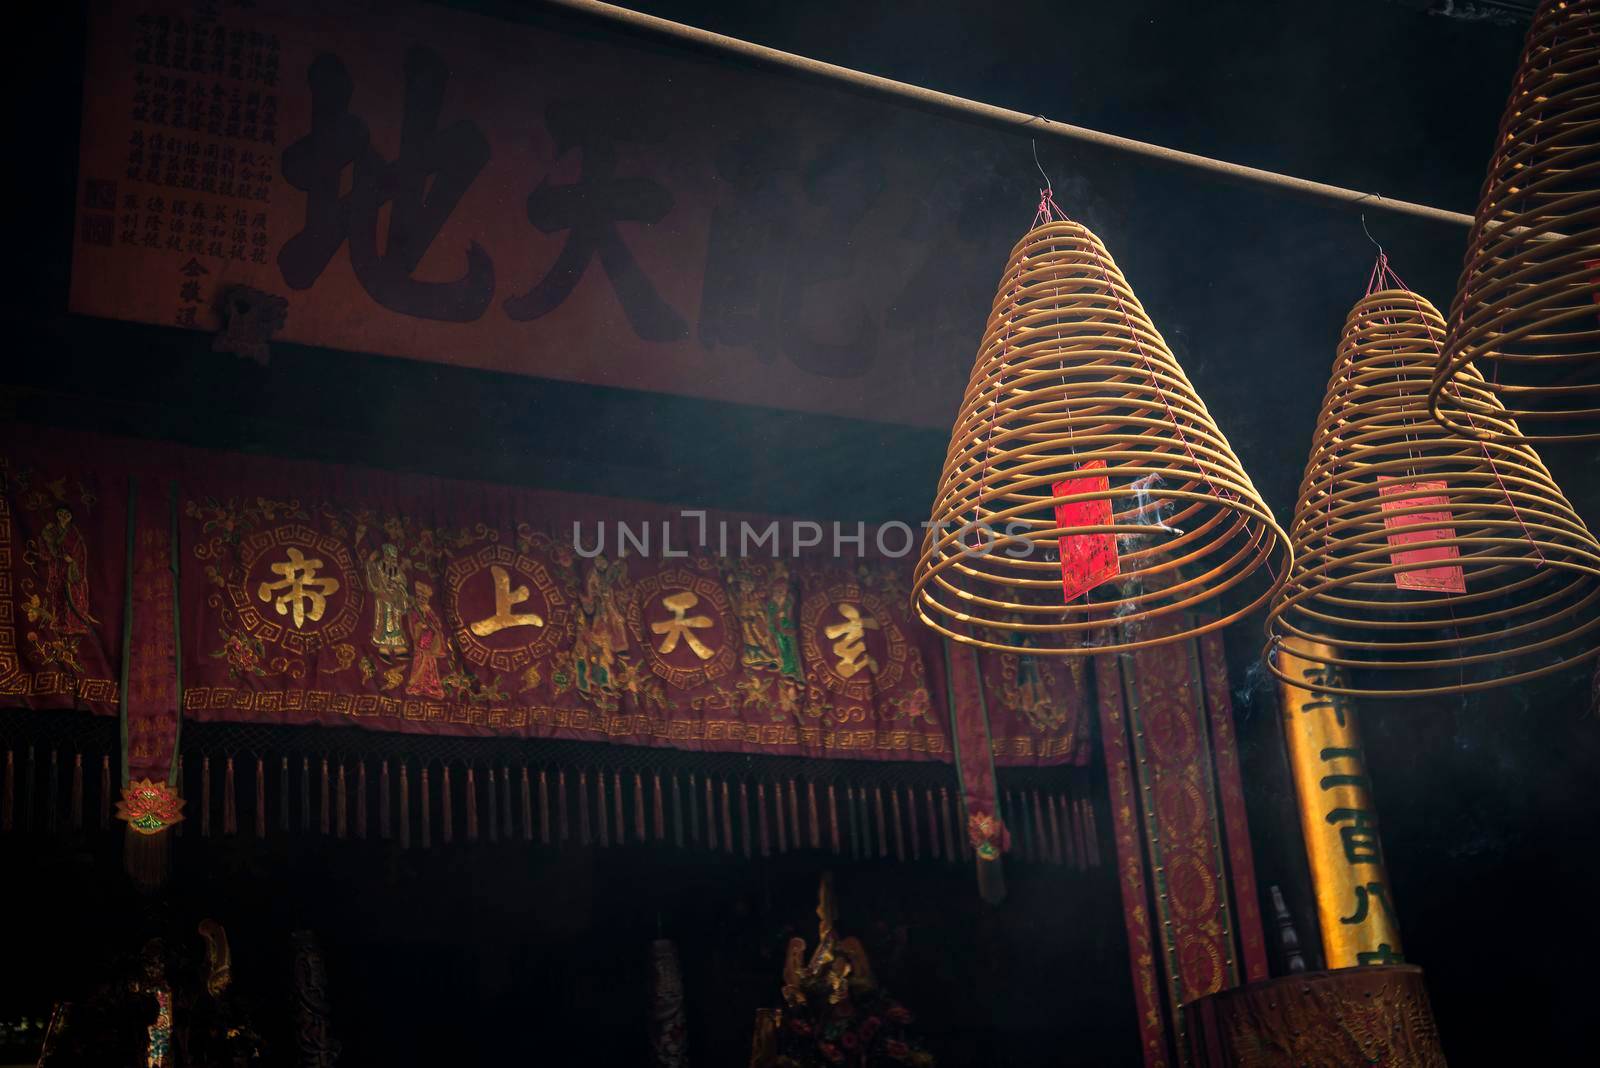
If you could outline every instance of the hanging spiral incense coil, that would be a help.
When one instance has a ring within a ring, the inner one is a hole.
[[[1051,221],[1043,205],[1042,219],[1015,247],[1005,269],[954,428],[914,578],[913,607],[924,623],[954,640],[1005,651],[1024,645],[1042,655],[1081,655],[1161,644],[1220,628],[1267,601],[1275,575],[1286,574],[1289,542],[1101,241],[1085,227],[1067,220]],[[1088,594],[1068,599],[1060,554],[1098,549],[1101,569],[1086,582]],[[1090,516],[1059,522],[1058,505]],[[1203,623],[1194,611],[1204,605],[1215,610]]]
[[[1431,419],[1426,398],[1446,325],[1431,303],[1400,286],[1377,289],[1356,304],[1346,320],[1290,530],[1295,561],[1269,612],[1269,665],[1286,681],[1315,690],[1361,696],[1411,697],[1481,690],[1543,676],[1600,652],[1600,546],[1564,498],[1531,445],[1515,440],[1515,423],[1498,409],[1496,395],[1473,367],[1464,368],[1450,389],[1468,403],[1481,405],[1512,432],[1507,441],[1484,441],[1455,433]],[[1293,636],[1294,653],[1317,663],[1306,677],[1290,678],[1272,654]]]
[[[1434,416],[1458,433],[1481,439],[1600,441],[1600,0],[1545,0],[1535,17],[1513,86],[1479,204],[1442,354],[1437,360],[1429,402]],[[1464,383],[1473,364],[1488,381],[1457,398],[1445,387]]]

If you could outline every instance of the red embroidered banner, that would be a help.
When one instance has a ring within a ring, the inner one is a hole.
[[[30,434],[27,440],[0,452],[0,698],[34,708],[86,708],[105,715],[117,712],[128,560],[127,479],[76,450],[50,448]]]
[[[134,682],[129,714],[135,755],[157,778],[165,753],[146,732],[169,732],[173,678],[163,671],[162,620],[171,626],[167,486],[176,494],[183,713],[187,718],[295,725],[347,725],[406,732],[525,736],[756,753],[952,761],[943,648],[907,611],[910,560],[873,555],[874,532],[866,530],[862,557],[853,543],[794,554],[786,520],[682,512],[651,505],[65,435],[55,444],[120,492],[108,507],[97,488],[96,527],[80,542],[52,534],[66,558],[85,560],[102,578],[72,587],[66,565],[29,574],[41,611],[80,587],[94,593],[90,611],[99,622],[120,621],[127,528],[126,483],[138,477]],[[1019,651],[985,655],[983,685],[994,758],[1001,764],[1087,764],[1081,680],[1068,666]],[[40,491],[31,473],[25,502],[11,479],[6,504],[42,516],[56,489]],[[97,638],[104,679],[116,678],[120,627]],[[741,545],[741,530],[761,536],[777,528],[783,544]],[[116,710],[110,682],[99,711]]]
[[[1386,528],[1396,531],[1386,536],[1390,546],[1399,546],[1456,537],[1444,480],[1397,480],[1381,474],[1378,478],[1381,508]],[[1466,593],[1464,571],[1459,564],[1414,568],[1416,564],[1459,559],[1458,548],[1452,544],[1394,551],[1390,558],[1395,565],[1414,569],[1396,572],[1393,576],[1397,588],[1435,592]],[[1407,514],[1389,514],[1401,510],[1424,507],[1434,510]]]
[[[132,625],[128,677],[125,779],[166,782],[172,774],[179,719],[178,659],[176,638],[175,549],[172,539],[172,502],[167,485],[148,479],[134,483],[134,511]]]
[[[1115,533],[1099,533],[1064,535],[1058,539],[1064,601],[1070,603],[1120,572]],[[1055,509],[1056,525],[1063,527],[1109,526],[1113,523],[1111,501],[1106,498],[1056,504]],[[1053,483],[1052,492],[1057,496],[1108,491],[1109,480],[1107,475],[1091,475]],[[1105,469],[1104,460],[1095,460],[1083,465],[1082,470]]]

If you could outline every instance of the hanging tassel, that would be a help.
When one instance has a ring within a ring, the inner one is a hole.
[[[607,810],[607,785],[606,776],[603,771],[597,771],[595,785],[597,842],[600,847],[607,848],[610,844],[610,834]]]
[[[1101,865],[1094,806],[1091,798],[1082,798],[1080,802],[1083,814],[1083,834],[1090,867],[1097,867]]]
[[[696,775],[691,772],[688,777],[687,791],[690,831],[690,841],[692,845],[698,846],[701,840],[698,810],[698,791],[696,787]]]
[[[652,797],[654,838],[657,843],[665,840],[665,828],[662,781],[659,772],[655,772],[653,776]]]
[[[671,786],[674,827],[674,841],[677,848],[682,849],[684,845],[683,809],[680,790],[680,781],[678,775],[675,771],[671,779]]]
[[[797,851],[804,848],[801,830],[801,812],[795,780],[792,776],[787,783],[787,798],[790,838],[793,848]]]
[[[255,835],[258,840],[266,838],[266,814],[264,796],[264,759],[258,755],[255,764],[254,789],[254,819]]]
[[[329,771],[329,758],[325,755],[320,762],[319,803],[318,817],[320,834],[326,837],[331,833],[331,791]]]
[[[588,782],[588,774],[586,769],[581,769],[578,777],[577,790],[579,813],[579,845],[586,847],[592,845],[592,839],[589,815]]]
[[[770,856],[769,821],[768,816],[765,783],[758,783],[756,805],[758,816],[758,826],[760,855],[765,858]]]
[[[509,767],[502,765],[500,777],[500,829],[506,842],[512,841],[515,836],[512,817],[511,778]]]
[[[57,828],[57,813],[59,794],[58,754],[56,749],[51,748],[49,758],[48,787],[45,810],[45,828],[47,832],[54,833]]]
[[[714,853],[717,848],[717,826],[714,789],[711,778],[707,776],[704,780],[706,838],[707,848]]]
[[[859,859],[861,854],[860,850],[859,823],[856,801],[856,793],[853,785],[847,785],[845,799],[850,845],[850,855],[852,859]]]
[[[747,860],[753,856],[753,840],[748,801],[748,784],[742,780],[739,784],[739,819],[742,854]]]
[[[937,819],[933,792],[931,788],[925,788],[925,811],[928,829],[929,845],[929,854],[931,859],[938,860],[941,856],[939,827]]]
[[[466,835],[469,842],[477,842],[479,837],[477,794],[475,772],[474,767],[469,764],[466,770],[465,793],[466,819]]]
[[[74,757],[69,808],[70,825],[73,832],[81,832],[83,825],[83,759],[81,753],[76,753]]]
[[[1069,795],[1062,794],[1055,797],[1055,812],[1052,817],[1053,825],[1059,824],[1058,837],[1060,841],[1063,860],[1063,864],[1075,870],[1081,870],[1082,867],[1072,832],[1072,816],[1071,801]]]
[[[0,795],[0,831],[10,832],[14,829],[15,769],[13,751],[8,748],[5,753],[4,793]],[[103,777],[103,797],[109,795],[109,776],[107,770]],[[107,756],[104,767],[108,770],[109,760]]]
[[[392,837],[390,763],[386,758],[380,768],[379,805],[379,832],[381,840],[388,840]]]
[[[548,777],[546,769],[541,769],[539,776],[539,791],[541,844],[547,846],[551,845],[551,814],[548,785]],[[562,817],[561,824],[562,838],[565,839],[565,805],[563,797],[562,804]]]
[[[357,838],[364,840],[368,837],[367,810],[367,767],[365,758],[358,763],[357,774],[355,813],[355,833]]]
[[[454,839],[453,794],[451,768],[447,761],[443,767],[441,781],[441,815],[442,819],[441,834],[441,840],[446,845],[452,844]]]
[[[108,754],[103,754],[100,769],[99,814],[99,826],[101,831],[108,831],[110,826],[111,794],[110,762]],[[7,790],[9,794],[9,784],[11,776],[10,755],[8,750],[6,764]],[[9,800],[5,806],[7,810],[4,829],[9,829]]]
[[[348,785],[345,765],[342,760],[337,768],[336,793],[336,823],[335,827],[336,837],[340,840],[346,840],[348,836]]]
[[[290,783],[289,758],[285,755],[281,760],[280,768],[279,801],[280,831],[287,834],[290,829]]]
[[[832,852],[837,855],[842,853],[835,785],[830,782],[827,788],[827,802],[829,829]]]
[[[920,860],[920,837],[916,798],[914,788],[906,787],[906,811],[911,852],[912,861]]]
[[[888,841],[886,830],[885,810],[883,800],[881,786],[874,785],[874,797],[876,821],[876,835],[880,859],[886,859],[888,855]]]
[[[425,850],[430,849],[432,844],[431,796],[431,764],[423,763],[420,769],[419,779],[420,793],[420,822],[419,827],[421,848]]]
[[[211,784],[209,755],[205,754],[202,759],[201,770],[200,819],[200,832],[203,837],[210,837],[211,831]]]
[[[729,785],[725,779],[720,785],[724,852],[731,855],[734,851],[734,845],[731,821],[730,792]]]
[[[312,811],[310,796],[310,768],[309,757],[302,757],[302,764],[300,786],[300,828],[302,832],[308,832],[310,828],[310,822]]]
[[[784,798],[783,785],[775,782],[773,791],[776,823],[778,852],[782,854],[788,852],[787,825],[784,810]]]
[[[237,823],[234,758],[231,754],[225,758],[224,773],[223,824],[223,834],[230,836],[237,834]]]
[[[1049,863],[1050,857],[1047,835],[1038,790],[1032,790],[1031,795],[1031,816],[1033,823],[1033,834],[1035,857],[1041,863]],[[1024,793],[1024,805],[1029,805],[1029,795]]]
[[[895,853],[897,861],[904,862],[906,857],[902,825],[902,818],[899,792],[891,786],[890,795],[895,847]]]
[[[637,772],[634,775],[634,806],[635,840],[641,843],[647,840],[643,779],[641,774]]]
[[[488,779],[487,783],[488,801],[487,807],[488,819],[488,842],[497,843],[499,839],[499,806],[497,798],[498,791],[496,770],[491,765],[487,771]]]
[[[36,771],[34,746],[30,744],[27,748],[27,759],[24,782],[23,811],[23,825],[25,831],[31,832],[35,829],[34,818],[34,808],[36,793]]]
[[[814,781],[808,781],[807,789],[808,822],[810,847],[815,850],[820,850],[821,846],[819,807],[818,808]]]
[[[520,804],[523,833],[523,841],[532,843],[533,839],[533,818],[530,780],[527,768],[525,764],[521,767],[520,784]],[[546,842],[548,837],[546,832]]]
[[[625,817],[622,777],[620,771],[615,771],[613,775],[613,811],[615,830],[614,841],[620,847],[626,844]]]
[[[558,775],[558,808],[560,841],[564,843],[569,840],[568,797],[564,770],[559,770]],[[585,817],[584,823],[583,842],[587,845],[587,822]],[[580,796],[582,791],[582,784],[580,780]]]
[[[402,760],[399,766],[398,822],[399,826],[398,835],[399,844],[402,849],[410,849],[409,771],[408,764]]]
[[[1046,805],[1050,826],[1050,837],[1053,862],[1059,866],[1065,866],[1069,857],[1062,837],[1062,826],[1059,795],[1046,795]]]

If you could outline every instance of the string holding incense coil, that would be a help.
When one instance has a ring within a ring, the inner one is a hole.
[[[1103,244],[1089,229],[1062,216],[1046,194],[1034,226],[1016,245],[1005,268],[954,427],[914,577],[912,607],[924,623],[953,640],[985,648],[1067,656],[1130,650],[1217,630],[1266,602],[1289,561],[1288,542],[1198,395]],[[1082,583],[1089,592],[1073,596],[1061,559],[1086,555],[1098,560]]]
[[[1498,408],[1497,395],[1474,368],[1465,367],[1452,389],[1514,431],[1505,441],[1485,441],[1455,433],[1429,417],[1428,390],[1446,326],[1435,307],[1400,283],[1381,256],[1373,285],[1347,316],[1290,529],[1295,563],[1269,609],[1267,662],[1284,681],[1324,692],[1377,697],[1414,697],[1476,691],[1544,676],[1600,653],[1600,546],[1557,487],[1532,446],[1516,439],[1514,421]],[[1294,653],[1317,663],[1305,677],[1288,677],[1272,653],[1293,636]]]
[[[1600,441],[1600,0],[1546,0],[1535,15],[1503,118],[1475,218],[1442,352],[1437,360],[1428,404],[1434,416],[1457,433],[1475,438],[1556,441]],[[1473,365],[1488,381],[1458,397],[1447,387],[1466,383]]]

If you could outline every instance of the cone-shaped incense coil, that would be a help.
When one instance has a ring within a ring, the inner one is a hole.
[[[923,622],[955,640],[1000,650],[1025,645],[1044,655],[1076,655],[1154,645],[1219,628],[1267,601],[1274,576],[1286,575],[1289,545],[1189,381],[1099,239],[1085,227],[1063,219],[1036,225],[1016,246],[1005,269],[954,429],[914,579],[913,606]]]
[[[1485,441],[1456,434],[1430,418],[1426,395],[1446,326],[1433,305],[1399,285],[1380,260],[1385,285],[1358,302],[1347,318],[1291,525],[1294,565],[1268,616],[1271,647],[1294,635],[1331,644],[1334,653],[1295,652],[1321,664],[1306,678],[1285,678],[1296,685],[1353,695],[1406,697],[1465,692],[1533,679],[1595,654],[1600,633],[1600,547],[1574,512],[1531,446],[1519,441]],[[1460,375],[1459,391],[1514,429],[1477,372],[1469,367]],[[1270,647],[1267,662],[1282,674]]]
[[[1441,358],[1437,361],[1430,400],[1435,416],[1459,433],[1486,439],[1518,437],[1524,440],[1600,440],[1600,0],[1544,0],[1530,29],[1481,196]],[[1487,380],[1486,390],[1499,405],[1471,389],[1458,396],[1448,387],[1466,382],[1467,368],[1473,364]],[[1506,416],[1521,428],[1515,433]]]

